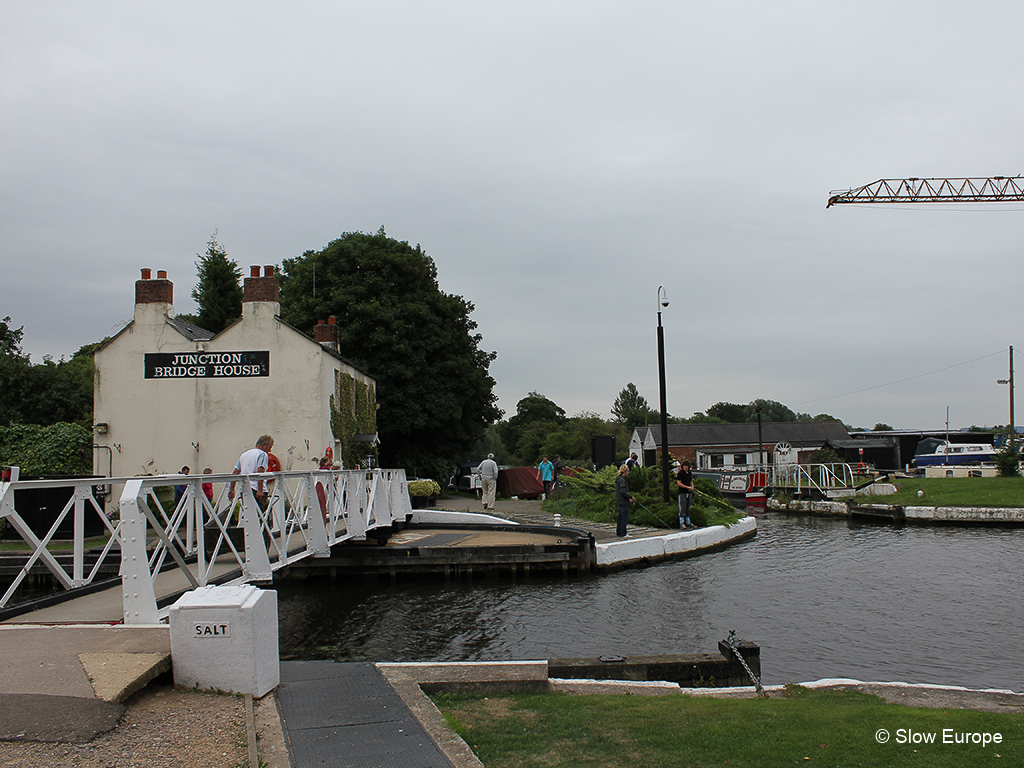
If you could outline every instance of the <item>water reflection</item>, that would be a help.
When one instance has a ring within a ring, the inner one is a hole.
[[[421,581],[394,585],[346,586],[344,582],[279,586],[282,652],[308,646],[344,646],[372,660],[491,660],[712,651],[731,629],[761,645],[766,682],[787,682],[833,676],[1006,688],[1024,691],[1020,558],[1024,531],[1007,529],[895,528],[824,519],[769,516],[760,518],[758,538],[724,551],[689,560],[601,576],[465,582]]]

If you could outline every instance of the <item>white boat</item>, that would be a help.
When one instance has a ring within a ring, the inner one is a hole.
[[[991,444],[983,443],[953,443],[935,438],[924,438],[918,445],[912,462],[914,466],[921,467],[943,465],[958,465],[992,463],[996,461],[997,451]]]

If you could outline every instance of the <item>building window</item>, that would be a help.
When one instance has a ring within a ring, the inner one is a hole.
[[[743,453],[738,453],[733,455],[733,465],[747,465],[747,454]]]
[[[719,468],[724,466],[724,454],[712,454],[710,457],[711,462],[710,466],[713,468]]]

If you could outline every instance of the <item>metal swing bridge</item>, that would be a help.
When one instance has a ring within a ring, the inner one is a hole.
[[[11,608],[16,594],[28,575],[44,567],[65,592],[83,592],[117,582],[106,576],[115,565],[119,568],[124,624],[156,624],[167,617],[170,599],[188,590],[214,584],[230,585],[272,581],[274,572],[306,557],[329,558],[332,546],[348,541],[365,541],[373,531],[390,529],[394,522],[405,522],[412,513],[404,470],[327,470],[263,473],[258,475],[166,475],[141,477],[19,481],[19,469],[13,466],[0,483],[0,517],[27,545],[28,558],[0,598],[0,611]],[[70,497],[44,535],[38,536],[17,509],[18,491],[66,489]],[[54,542],[59,526],[74,528],[69,557],[59,554]],[[268,485],[268,503],[261,509],[250,484],[261,479]],[[102,501],[122,487],[116,513],[106,514]],[[184,487],[178,501],[173,486]],[[100,533],[87,539],[87,527]]]

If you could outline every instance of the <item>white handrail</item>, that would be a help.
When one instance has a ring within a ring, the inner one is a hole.
[[[66,590],[94,583],[103,562],[113,562],[119,545],[125,623],[157,623],[165,612],[157,609],[158,594],[170,588],[158,586],[158,578],[177,573],[188,589],[227,579],[227,584],[272,580],[273,572],[306,556],[329,557],[331,546],[347,540],[364,540],[368,531],[406,520],[412,513],[404,470],[325,470],[265,473],[258,475],[167,475],[140,477],[36,481],[18,481],[15,467],[10,481],[0,481],[0,514],[32,548],[27,563],[0,599],[0,608],[6,607],[34,564],[43,563]],[[38,538],[15,508],[15,490],[70,487],[70,499],[45,535]],[[47,547],[67,515],[74,514],[73,564],[70,574]],[[85,570],[85,521],[89,514],[99,515],[109,539],[101,546],[90,570]],[[106,485],[125,486],[119,500],[120,516],[116,523],[104,514],[93,488]],[[260,506],[250,485],[261,478],[267,487],[266,503]],[[167,500],[169,485],[184,488],[176,503]],[[242,531],[242,541],[231,539],[234,530]],[[235,499],[230,498],[230,488],[236,487]]]

